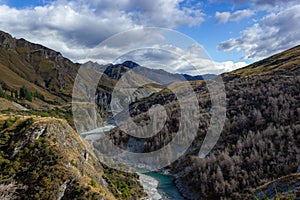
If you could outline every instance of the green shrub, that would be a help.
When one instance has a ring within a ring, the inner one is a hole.
[[[96,187],[97,185],[96,181],[93,179],[91,179],[91,186]]]
[[[11,118],[7,119],[6,119],[4,124],[4,128],[7,128],[11,126],[14,122]]]
[[[0,97],[4,97],[5,95],[5,93],[2,87],[2,85],[0,85]]]
[[[77,168],[77,166],[76,162],[72,159],[70,163],[71,163],[71,165]]]
[[[45,112],[41,114],[41,117],[49,117],[50,115],[46,112]]]
[[[20,89],[19,95],[21,99],[22,98],[25,99],[29,101],[32,101],[32,95],[31,91],[24,86],[23,85]]]
[[[44,95],[40,93],[37,91],[34,92],[34,97],[38,98],[44,101],[45,99]]]

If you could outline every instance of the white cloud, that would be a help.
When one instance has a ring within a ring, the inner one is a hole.
[[[300,5],[296,5],[275,13],[270,13],[263,18],[257,23],[242,32],[240,37],[236,38],[232,38],[228,40],[221,43],[218,47],[221,50],[229,51],[231,50],[244,51],[244,59],[260,59],[271,55],[295,46],[300,44]]]
[[[247,9],[243,9],[245,10],[239,10],[232,13],[228,12],[216,12],[215,17],[216,18],[215,23],[219,24],[220,23],[225,23],[229,21],[239,21],[243,19],[251,16],[254,15],[254,11]]]
[[[155,26],[173,28],[183,25],[189,25],[191,26],[200,24],[204,19],[204,15],[198,7],[188,7],[183,0],[160,0],[150,1],[128,0],[113,1],[109,0],[94,0],[90,1],[84,0],[76,0],[72,1],[62,0],[57,1],[33,8],[16,9],[4,5],[0,6],[0,29],[9,33],[18,38],[22,37],[33,42],[42,44],[56,50],[60,51],[65,56],[75,61],[82,60],[91,47],[94,47],[107,38],[114,34],[134,28],[138,28],[146,26]]]

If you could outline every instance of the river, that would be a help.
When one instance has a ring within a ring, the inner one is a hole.
[[[138,170],[138,174],[140,175],[140,181],[144,188],[145,192],[147,192],[148,196],[147,198],[144,198],[144,200],[182,200],[184,199],[179,192],[173,181],[174,179],[173,177],[156,172],[147,172],[144,170]],[[106,124],[106,125],[82,134],[82,136],[86,139],[91,141],[100,139],[102,134],[109,131],[110,130],[115,127],[115,124],[109,123]]]
[[[160,196],[159,198],[155,198],[159,195],[153,194],[152,195],[154,196],[149,195],[150,197],[146,199],[153,200],[185,200],[179,192],[173,181],[174,179],[173,177],[156,172],[147,172],[143,174],[145,175],[154,178],[158,183],[156,187],[156,189],[158,193]]]

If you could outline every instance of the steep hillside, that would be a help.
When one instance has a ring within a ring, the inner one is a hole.
[[[299,46],[244,68],[223,75],[225,83],[227,102],[226,121],[220,137],[216,145],[206,158],[197,157],[200,148],[211,118],[211,102],[209,92],[204,81],[191,82],[198,98],[201,117],[200,127],[196,139],[183,157],[167,168],[176,178],[176,183],[179,189],[187,199],[253,199],[256,194],[256,188],[264,184],[295,172],[300,161],[300,119],[300,61]],[[143,139],[138,139],[140,145],[139,150],[143,152],[158,150],[173,139],[178,131],[178,122],[180,118],[180,107],[176,98],[172,92],[165,89],[146,98],[130,104],[131,115],[138,124],[146,124],[149,119],[148,110],[152,105],[161,104],[166,108],[169,119],[159,133],[151,138]],[[132,137],[116,128],[110,132],[116,143],[123,147],[128,146],[128,141],[133,141]],[[180,90],[181,83],[174,83],[172,87]]]
[[[26,86],[30,91],[34,92],[36,91],[45,96],[48,101],[60,103],[66,102],[71,100],[72,88],[73,83],[76,76],[79,65],[73,63],[58,52],[47,48],[41,45],[31,43],[23,39],[15,39],[10,35],[1,31],[0,32],[0,68],[1,72],[0,83],[5,86],[7,90],[14,91],[19,90],[22,86]]]
[[[17,103],[12,101],[10,101],[4,98],[0,98],[0,112],[3,109],[7,110],[11,110],[18,111],[18,110],[23,111],[27,111],[28,109]]]
[[[299,94],[300,81],[299,77],[270,77],[253,77],[249,79],[236,79],[226,84],[226,93],[228,98],[227,115],[227,119],[224,127],[218,142],[207,158],[203,159],[195,157],[188,161],[189,165],[183,167],[186,171],[183,173],[179,172],[180,176],[177,180],[177,185],[188,185],[189,190],[193,192],[189,199],[206,199],[223,197],[237,199],[245,198],[249,199],[254,196],[254,192],[256,187],[285,175],[296,172],[298,164],[300,160],[299,134],[300,130],[300,100],[300,92]],[[180,169],[184,165],[180,164],[174,168]],[[200,187],[193,187],[198,184]]]
[[[0,115],[0,184],[5,185],[15,182],[22,185],[21,190],[17,190],[15,195],[16,199],[122,199],[136,199],[145,195],[136,174],[127,174],[102,166],[88,143],[75,133],[73,129],[68,125],[66,121],[53,118],[44,118],[32,116],[4,115]]]

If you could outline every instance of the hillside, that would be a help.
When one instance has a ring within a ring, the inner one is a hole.
[[[17,199],[137,199],[146,195],[139,181],[138,175],[120,172],[101,164],[90,145],[77,134],[69,124],[73,125],[72,120],[71,105],[73,86],[80,65],[71,61],[55,51],[41,45],[31,43],[23,39],[16,39],[4,32],[0,32],[0,154],[0,196],[4,198],[4,194],[12,195]],[[104,85],[99,85],[99,91],[107,91],[117,82],[111,77],[104,75],[102,80],[109,88],[101,89]]]
[[[176,183],[179,189],[187,199],[251,199],[255,197],[256,188],[267,183],[296,172],[300,159],[300,140],[299,136],[300,130],[300,66],[300,46],[291,49],[244,68],[231,72],[223,74],[227,99],[226,121],[220,137],[216,145],[206,158],[197,157],[200,148],[210,122],[211,115],[210,111],[211,101],[205,82],[201,81],[191,82],[199,102],[199,109],[202,115],[197,137],[185,155],[165,169],[172,173],[176,178]],[[131,104],[130,109],[131,115],[137,123],[145,124],[149,118],[147,112],[152,105],[161,104],[167,109],[168,118],[164,126],[158,134],[150,138],[137,140],[141,152],[147,152],[159,149],[172,140],[178,130],[178,122],[180,118],[180,107],[176,98],[170,90],[165,89],[161,91]],[[128,142],[135,139],[117,128],[110,132],[116,143],[124,147],[128,146]],[[180,90],[181,83],[174,83],[172,87]],[[279,183],[277,191],[282,191]],[[299,189],[298,183],[294,185]]]
[[[136,174],[127,174],[113,170],[101,164],[92,150],[91,146],[85,141],[68,125],[66,121],[53,118],[45,118],[33,116],[7,115],[0,115],[0,184],[5,185],[16,182],[18,185],[22,185],[21,190],[17,190],[14,196],[18,199],[99,199],[136,199],[145,195]]]
[[[224,73],[223,76],[225,80],[235,78],[244,78],[256,76],[263,76],[267,75],[271,76],[280,75],[295,76],[299,76],[300,72],[300,68],[299,64],[300,60],[300,45],[299,45],[286,51],[277,54],[262,60],[254,63],[250,65],[233,71],[228,73]]]
[[[79,64],[72,63],[71,61],[64,57],[58,52],[47,48],[41,45],[31,43],[23,39],[15,39],[10,35],[1,31],[0,32],[0,62],[1,78],[0,80],[2,87],[10,91],[15,91],[25,85],[29,90],[33,92],[37,91],[47,99],[51,103],[63,103],[71,100],[72,86],[78,70]]]
[[[124,86],[142,85],[151,80],[159,84],[166,85],[179,81],[185,81],[184,77],[188,80],[198,80],[203,76],[194,76],[174,74],[161,70],[150,69],[141,66],[131,61],[126,61],[121,64],[100,65],[96,63],[88,62],[84,64],[74,63],[70,60],[62,56],[62,54],[54,50],[48,48],[41,45],[32,43],[23,39],[19,39],[13,38],[10,34],[0,31],[0,97],[4,97],[35,110],[42,111],[54,111],[69,112],[72,99],[73,85],[80,67],[86,68],[93,71],[93,78],[100,78],[96,93],[96,101],[100,110],[104,113],[110,110],[109,106],[113,89],[121,76],[130,70],[131,71],[130,80],[123,80]],[[20,91],[24,86],[30,97],[21,96]],[[162,88],[158,85],[152,85],[151,88],[158,91]],[[148,89],[145,89],[140,96],[151,94]],[[203,77],[214,77],[211,75],[207,76],[205,74]]]

